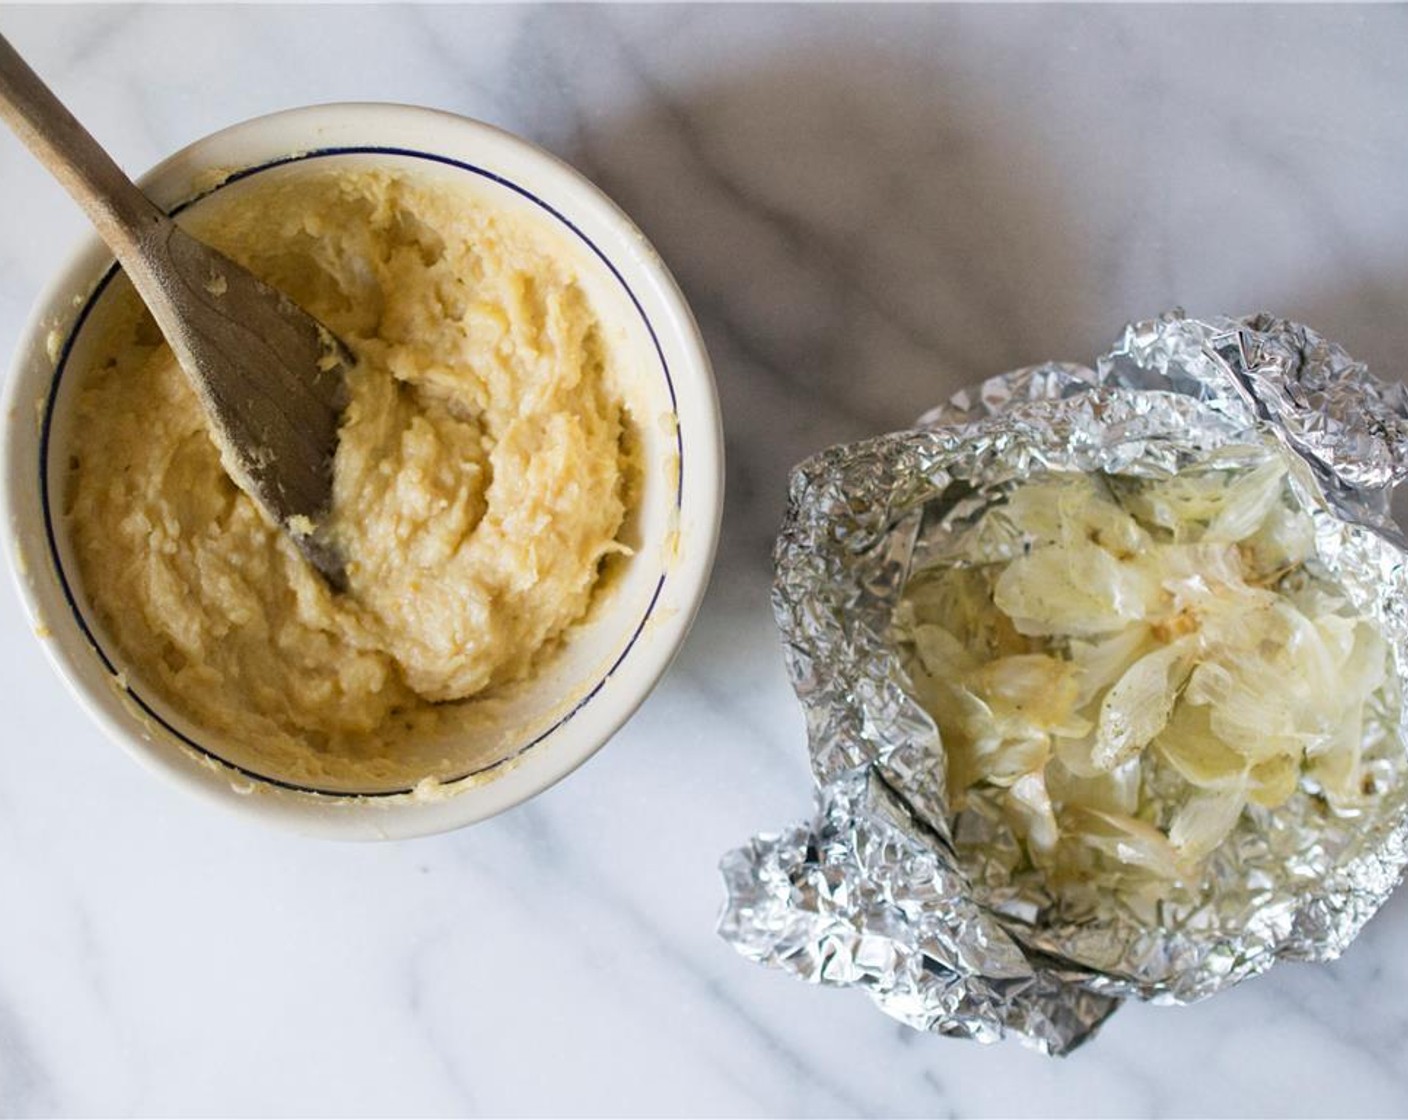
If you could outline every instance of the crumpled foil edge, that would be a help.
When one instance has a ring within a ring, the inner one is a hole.
[[[1408,402],[1403,385],[1380,383],[1338,347],[1304,327],[1265,316],[1197,321],[1176,312],[1131,327],[1094,369],[1054,362],[995,377],[957,394],[921,419],[919,428],[824,451],[796,467],[776,554],[774,605],[792,681],[805,711],[818,803],[815,819],[728,853],[720,864],[728,896],[718,930],[743,956],[814,983],[862,988],[886,1014],[919,1029],[988,1043],[1009,1034],[1046,1053],[1065,1054],[1083,1042],[1130,996],[1175,1003],[1201,997],[1283,960],[1336,957],[1394,889],[1408,863],[1408,812],[1382,823],[1372,846],[1328,875],[1316,896],[1272,924],[1271,950],[1231,956],[1211,982],[1161,991],[1046,955],[1014,940],[1003,922],[973,901],[947,835],[941,774],[932,761],[933,724],[907,693],[886,640],[895,590],[902,584],[927,503],[961,482],[943,468],[976,425],[992,420],[1014,430],[1014,474],[1044,465],[1020,437],[1026,409],[1036,426],[1082,424],[1102,435],[1085,448],[1065,429],[1067,467],[1116,470],[1131,463],[1175,469],[1203,434],[1214,444],[1244,429],[1270,433],[1309,468],[1317,498],[1345,525],[1368,528],[1342,561],[1366,567],[1360,596],[1375,595],[1400,675],[1408,668],[1408,584],[1400,534],[1387,515],[1390,489],[1408,475]],[[1142,405],[1157,398],[1150,414],[1164,418],[1141,437]],[[1168,417],[1186,417],[1184,436],[1170,440]]]

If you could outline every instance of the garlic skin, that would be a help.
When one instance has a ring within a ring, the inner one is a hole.
[[[1393,488],[1408,481],[1408,388],[1381,380],[1315,330],[1265,315],[1197,320],[1176,312],[1133,324],[1092,366],[1053,361],[997,375],[953,394],[910,429],[823,450],[794,468],[776,547],[773,601],[790,678],[805,715],[817,812],[792,828],[759,834],[724,858],[728,900],[719,931],[747,957],[816,983],[857,987],[894,1018],[936,1033],[988,1040],[1012,1033],[1051,1053],[1065,1053],[1091,1036],[1123,998],[1182,1004],[1213,996],[1284,961],[1328,961],[1343,953],[1400,882],[1408,861],[1408,535],[1389,513]],[[994,585],[1015,561],[1056,545],[1068,552],[1042,561],[1069,593],[1059,597],[1009,576],[999,610]],[[1162,671],[1174,702],[1121,726],[1128,698]],[[1147,664],[1109,701],[1097,760],[1102,705],[1137,662],[1179,642],[1177,650]],[[1120,576],[1113,592],[1070,558],[1072,550]],[[1058,610],[1083,634],[1053,625]]]
[[[1015,484],[972,531],[980,546],[967,566],[937,565],[912,573],[895,616],[895,632],[916,696],[938,725],[946,762],[946,790],[956,819],[982,790],[1019,843],[1011,858],[1041,870],[1054,896],[1071,884],[1106,886],[1147,896],[1201,889],[1207,857],[1234,832],[1249,804],[1273,810],[1295,796],[1320,796],[1331,813],[1357,812],[1374,794],[1360,755],[1366,711],[1389,678],[1389,649],[1382,635],[1316,563],[1313,525],[1288,480],[1285,460],[1266,446],[1232,445],[1166,479],[1054,472]]]

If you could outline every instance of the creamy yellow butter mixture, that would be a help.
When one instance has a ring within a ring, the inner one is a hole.
[[[69,496],[70,525],[88,597],[130,664],[194,723],[235,739],[285,773],[313,774],[390,750],[398,733],[435,702],[458,700],[524,677],[589,606],[604,557],[624,549],[616,540],[624,518],[623,406],[609,349],[567,254],[553,251],[553,232],[440,184],[386,172],[304,172],[265,183],[251,179],[237,197],[212,196],[191,214],[187,227],[293,297],[346,341],[357,357],[335,465],[333,536],[347,559],[350,591],[335,595],[225,473],[194,393],[133,296],[110,328],[103,358],[83,373]]]

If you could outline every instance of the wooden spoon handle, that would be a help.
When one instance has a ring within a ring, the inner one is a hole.
[[[4,37],[0,35],[0,119],[4,120],[79,204],[129,273],[143,270],[138,262],[145,251],[165,240],[170,221],[127,176],[25,62]]]

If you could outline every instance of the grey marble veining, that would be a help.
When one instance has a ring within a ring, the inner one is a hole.
[[[0,1114],[1187,1115],[1401,1115],[1408,1111],[1408,901],[1401,891],[1339,964],[1286,967],[1193,1009],[1129,1008],[1069,1061],[922,1037],[883,1018],[859,994],[816,990],[748,965],[714,937],[718,855],[756,831],[803,815],[810,805],[802,726],[782,669],[768,607],[769,555],[790,465],[821,446],[902,425],[962,382],[1042,358],[1090,359],[1127,321],[1180,303],[1196,314],[1268,309],[1310,322],[1388,375],[1401,374],[1408,349],[1408,15],[1404,7],[330,7],[5,7],[0,27],[132,170],[218,127],[274,109],[328,100],[402,100],[475,115],[524,134],[584,169],[634,216],[676,273],[699,317],[716,366],[729,444],[728,505],[715,581],[689,642],[662,686],[615,741],[580,773],[519,811],[459,834],[383,847],[338,847],[261,831],[170,792],[102,740],[42,662],[12,594],[0,595],[0,899]],[[81,217],[15,141],[0,135],[0,343],[7,349]]]

